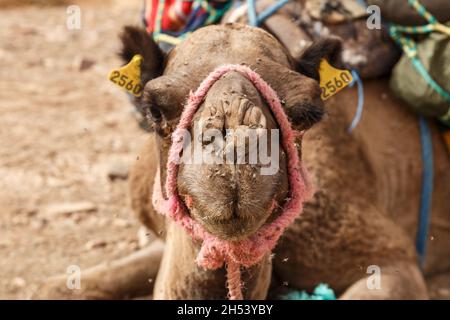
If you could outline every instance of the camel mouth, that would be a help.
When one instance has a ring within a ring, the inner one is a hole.
[[[191,94],[185,106],[179,122],[172,136],[172,143],[168,154],[166,184],[167,201],[161,203],[161,209],[172,219],[186,230],[193,239],[202,241],[197,261],[200,266],[210,269],[219,267],[226,263],[231,262],[227,270],[231,275],[238,269],[239,265],[250,266],[261,260],[265,254],[273,249],[287,226],[291,224],[301,211],[303,202],[308,195],[308,186],[299,157],[294,131],[277,94],[256,72],[243,65],[225,65],[216,69],[205,78],[195,92]],[[223,75],[236,70],[250,81],[253,89],[257,89],[256,95],[260,95],[267,103],[280,129],[281,143],[286,153],[285,169],[273,175],[257,175],[251,166],[245,165],[243,170],[235,166],[221,167],[227,171],[213,176],[208,174],[208,166],[180,165],[179,159],[185,145],[183,137],[185,132],[191,127],[195,116],[207,94],[213,93],[210,89]],[[286,204],[278,198],[281,185],[274,183],[282,176],[282,183],[289,195]],[[217,219],[214,224],[208,223],[209,218],[205,219],[205,214],[211,213],[217,217],[218,212],[227,214]],[[269,221],[277,202],[284,203],[281,213]],[[191,203],[182,200],[187,195],[191,197]],[[195,208],[210,208],[205,210],[196,212]],[[158,206],[158,198],[153,202]],[[234,214],[237,207],[239,215]],[[247,217],[240,217],[243,213]]]
[[[238,72],[230,72],[219,79],[209,90],[192,119],[190,131],[183,130],[183,146],[180,158],[179,175],[177,186],[190,217],[192,218],[211,234],[225,240],[240,240],[255,234],[259,228],[265,224],[271,215],[273,199],[280,193],[286,193],[288,188],[286,173],[287,164],[284,150],[280,135],[280,125],[269,105],[270,99],[266,99],[254,83]]]
[[[233,215],[233,216],[228,218],[218,217],[211,217],[205,216],[196,218],[194,219],[200,222],[205,229],[212,234],[216,235],[219,238],[226,240],[236,241],[241,240],[248,237],[252,235],[265,223],[267,219],[263,219],[253,218],[246,216]]]
[[[278,214],[271,207],[266,210],[262,209],[256,211],[251,214],[248,212],[240,212],[237,210],[223,210],[213,214],[205,211],[200,208],[191,206],[187,210],[189,215],[200,224],[210,233],[224,240],[239,241],[255,234],[261,226],[265,224]]]

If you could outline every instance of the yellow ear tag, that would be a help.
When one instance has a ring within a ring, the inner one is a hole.
[[[335,68],[329,64],[326,59],[322,59],[319,67],[320,81],[320,86],[322,91],[321,96],[322,100],[326,100],[344,88],[351,83],[353,79],[351,73],[347,70],[342,70]]]
[[[142,95],[142,91],[143,87],[141,83],[141,65],[143,60],[143,56],[136,54],[128,64],[124,66],[119,69],[112,70],[109,74],[109,80],[133,95],[138,97]]]

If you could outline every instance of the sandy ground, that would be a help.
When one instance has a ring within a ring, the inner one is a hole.
[[[31,297],[37,286],[49,276],[64,273],[71,264],[84,269],[106,260],[124,256],[139,248],[137,233],[139,224],[132,214],[128,203],[126,179],[110,180],[107,175],[112,171],[124,171],[136,159],[136,155],[146,136],[138,127],[131,113],[132,108],[125,94],[106,79],[110,68],[120,66],[115,54],[118,49],[118,30],[126,23],[139,24],[140,1],[82,1],[81,6],[81,30],[67,30],[66,25],[66,6],[27,6],[0,8],[0,254],[0,299],[26,299]]]

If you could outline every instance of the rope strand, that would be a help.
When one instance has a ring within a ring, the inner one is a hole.
[[[239,264],[231,260],[229,260],[226,266],[227,274],[227,286],[229,294],[229,299],[232,300],[243,300],[242,287],[240,268]]]

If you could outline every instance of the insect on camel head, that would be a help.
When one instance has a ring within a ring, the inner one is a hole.
[[[176,184],[178,193],[190,216],[211,234],[225,240],[238,240],[254,234],[260,227],[276,218],[289,197],[288,160],[282,142],[283,136],[279,130],[279,124],[268,103],[250,79],[237,70],[225,73],[213,82],[201,100],[183,137],[183,152],[179,162]],[[334,63],[340,53],[340,41],[334,38],[329,38],[318,41],[305,50],[298,61],[294,61],[276,39],[261,29],[235,24],[201,28],[167,54],[163,53],[144,30],[126,26],[121,36],[123,44],[122,56],[126,63],[136,54],[141,54],[144,59],[142,66],[142,81],[145,85],[143,96],[135,101],[142,110],[156,133],[159,147],[160,175],[160,186],[163,197],[167,197],[164,185],[167,174],[168,153],[172,143],[171,135],[179,123],[190,92],[195,92],[205,78],[222,65],[244,65],[253,70],[274,89],[292,126],[297,133],[301,133],[320,120],[324,112],[320,94],[318,67],[321,59],[325,58]],[[295,140],[300,155],[301,134]]]

